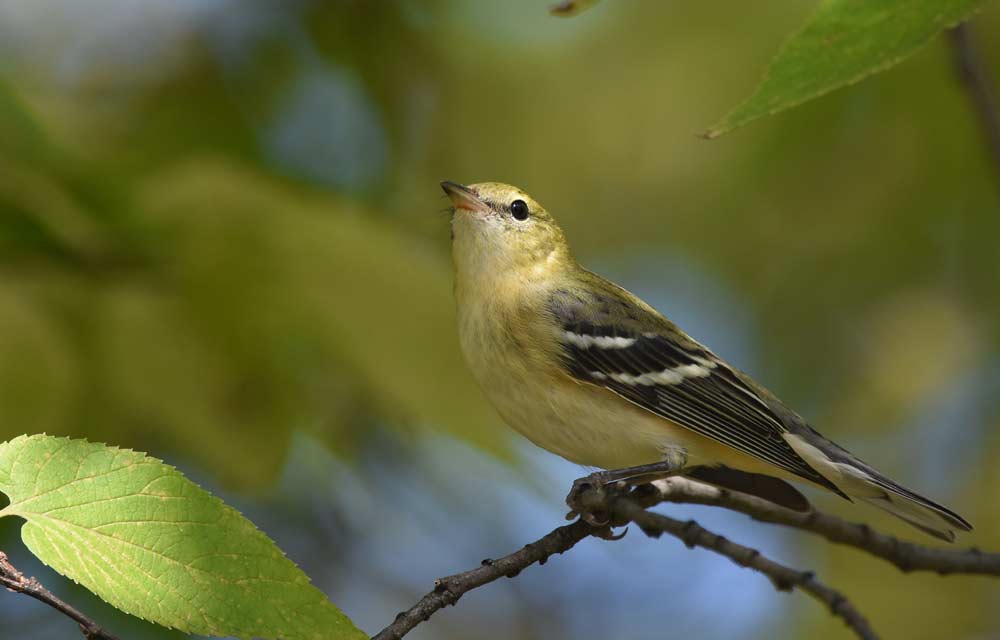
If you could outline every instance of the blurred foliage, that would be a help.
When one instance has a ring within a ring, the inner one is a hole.
[[[31,154],[11,152],[10,185],[3,200],[3,235],[13,247],[5,255],[4,293],[10,296],[2,337],[11,384],[0,385],[4,425],[37,425],[37,431],[98,437],[124,445],[165,447],[200,461],[229,481],[254,484],[268,481],[282,464],[287,437],[294,428],[315,428],[346,452],[369,415],[443,425],[498,451],[504,447],[496,432],[480,428],[485,411],[462,366],[454,344],[448,271],[443,258],[400,234],[399,230],[327,195],[317,195],[220,156],[203,158],[196,150],[115,186],[105,184],[116,172],[82,158],[62,157],[57,168],[44,160],[66,150],[41,145],[36,134],[33,148],[43,167],[23,166]],[[10,98],[6,106],[27,132],[37,131],[28,113]],[[21,270],[31,270],[31,279],[17,277]]]
[[[276,477],[289,471],[287,454],[293,431],[309,431],[341,460],[358,461],[369,473],[339,481],[358,493],[332,515],[290,518],[289,550],[311,576],[377,574],[377,561],[433,575],[468,568],[425,547],[406,546],[387,562],[369,536],[407,528],[373,505],[402,509],[475,559],[524,544],[523,529],[509,529],[490,493],[546,484],[535,476],[511,474],[462,501],[455,497],[485,465],[427,453],[428,432],[443,432],[517,465],[510,437],[469,380],[456,349],[446,219],[437,181],[503,180],[527,189],[561,220],[583,264],[618,276],[669,314],[697,319],[685,328],[710,345],[730,336],[747,336],[738,363],[831,436],[898,479],[953,506],[977,526],[967,543],[997,547],[1000,432],[1000,211],[973,116],[940,37],[895,69],[714,142],[694,135],[749,88],[783,36],[803,23],[812,7],[787,0],[767,0],[748,7],[723,4],[602,2],[573,20],[550,19],[544,0],[485,3],[458,0],[289,2],[58,2],[59,11],[11,0],[0,7],[0,441],[25,432],[76,436],[134,448],[189,465],[195,477],[268,497]],[[996,588],[980,580],[900,576],[876,562],[818,542],[802,541],[800,564],[816,569],[858,602],[886,637],[968,637],[1000,632]],[[618,621],[639,598],[611,604],[599,570],[566,602],[552,602],[543,622],[532,623],[534,595],[493,601],[498,624],[476,627],[499,638],[516,621],[518,638],[568,636],[578,609]],[[426,584],[404,581],[368,586],[364,603],[344,596],[361,587],[329,578],[335,601],[368,631],[414,601]],[[765,634],[841,637],[840,623],[795,601]],[[1000,67],[1000,16],[993,2],[976,19],[989,69]],[[429,622],[422,638],[465,637],[461,607]],[[869,510],[819,499],[823,506],[910,535]],[[701,302],[707,280],[730,296]],[[427,482],[428,475],[453,466],[449,481]],[[710,578],[684,573],[685,591]],[[333,561],[325,525],[340,535]],[[633,558],[635,575],[653,571],[650,562]],[[276,508],[271,527],[286,525],[285,512]],[[553,525],[548,512],[529,531]],[[760,602],[775,602],[765,583]]]
[[[944,28],[954,26],[982,4],[982,0],[893,0],[874,2],[863,0],[824,0],[804,28],[789,39],[770,66],[763,80],[751,96],[706,133],[706,137],[714,138],[758,118],[784,110],[894,66],[924,45]]]

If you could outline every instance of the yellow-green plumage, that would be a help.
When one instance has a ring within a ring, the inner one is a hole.
[[[466,186],[442,183],[456,207],[452,219],[453,254],[460,345],[474,377],[506,422],[534,443],[569,460],[593,467],[616,469],[668,460],[674,467],[719,466],[781,478],[801,480],[878,505],[931,534],[950,541],[954,530],[971,528],[959,515],[902,487],[817,433],[805,421],[752,379],[728,365],[636,296],[577,265],[562,231],[545,209],[520,189],[495,182]]]

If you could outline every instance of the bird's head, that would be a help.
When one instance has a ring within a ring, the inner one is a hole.
[[[486,281],[490,275],[509,273],[526,273],[541,278],[549,271],[560,267],[569,261],[569,251],[563,232],[545,209],[530,196],[516,187],[496,182],[479,183],[466,186],[446,181],[440,184],[453,203],[452,226],[453,261],[460,277],[467,277],[474,281]]]

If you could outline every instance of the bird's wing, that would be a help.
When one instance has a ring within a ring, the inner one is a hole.
[[[718,357],[629,293],[593,275],[595,280],[585,292],[558,290],[551,295],[548,308],[559,324],[564,368],[578,381],[606,388],[644,409],[698,433],[844,495],[794,451],[783,436],[789,429],[771,397]]]

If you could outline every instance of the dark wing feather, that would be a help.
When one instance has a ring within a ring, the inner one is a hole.
[[[804,461],[785,440],[782,434],[789,430],[766,393],[758,393],[739,373],[655,312],[613,285],[595,277],[585,294],[562,290],[556,291],[550,301],[549,309],[561,326],[564,364],[568,372],[580,381],[604,387],[639,406],[689,429],[842,494],[839,490]],[[603,346],[596,341],[600,338],[624,338],[613,343],[605,340]]]
[[[744,472],[723,466],[712,467],[701,466],[685,471],[685,476],[720,487],[756,496],[792,510],[803,512],[810,510],[810,504],[803,494],[785,481],[768,476]]]

